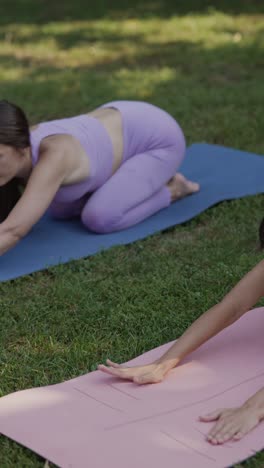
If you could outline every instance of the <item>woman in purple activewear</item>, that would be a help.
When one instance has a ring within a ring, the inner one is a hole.
[[[128,228],[166,207],[176,200],[199,190],[198,184],[189,181],[177,172],[185,154],[185,141],[183,133],[176,121],[166,112],[146,102],[122,101],[110,102],[87,114],[41,123],[31,128],[23,111],[17,106],[2,99],[0,107],[0,255],[15,245],[33,226],[47,210],[56,218],[66,219],[78,216],[87,229],[99,233],[108,233]],[[22,194],[18,189],[18,185],[26,186]]]

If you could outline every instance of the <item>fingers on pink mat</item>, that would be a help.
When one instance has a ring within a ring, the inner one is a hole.
[[[224,443],[234,438],[234,436],[238,433],[239,427],[235,424],[231,422],[232,423],[221,422],[220,420],[220,423],[215,426],[210,432],[208,435],[207,440],[213,443]]]
[[[123,367],[119,364],[115,363],[108,359],[106,361],[107,365],[108,365],[115,368],[121,368]]]
[[[237,441],[238,441],[244,437],[248,431],[242,431],[238,432],[237,434],[235,434],[233,438]]]
[[[200,416],[200,420],[206,422],[214,421],[218,419],[221,415],[221,413],[225,410],[221,409],[219,411],[219,409],[215,411],[206,415],[202,416]]]
[[[131,377],[127,371],[126,369],[115,368],[113,367],[108,367],[104,365],[99,365],[97,369],[103,372],[112,376],[118,377],[124,379],[131,379]]]
[[[98,365],[97,369],[98,367],[98,371],[99,370],[110,375],[113,375],[114,371],[115,370],[111,370],[111,368],[106,366],[102,364],[100,365]]]

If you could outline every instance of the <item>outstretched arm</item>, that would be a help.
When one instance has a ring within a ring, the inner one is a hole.
[[[245,312],[249,311],[264,294],[264,261],[261,261],[248,273],[240,281],[224,298],[222,301],[207,311],[190,326],[177,342],[173,346],[158,362],[166,362],[172,368],[181,360],[211,338],[240,318]]]
[[[240,318],[246,312],[255,305],[258,300],[264,295],[264,261],[261,261],[226,295],[222,301],[207,311],[190,326],[186,331],[164,355],[155,362],[149,365],[145,366],[127,368],[111,362],[107,361],[108,366],[100,365],[99,369],[105,372],[125,379],[132,380],[138,384],[155,383],[162,381],[164,377],[170,369],[174,368],[183,358],[195,350],[204,343]]]
[[[36,166],[33,170],[23,194],[9,215],[4,222],[0,224],[0,256],[11,248],[22,238],[27,234],[36,222],[40,219],[47,209],[65,177],[68,164],[64,164],[64,155],[59,153],[47,151],[43,151]]]

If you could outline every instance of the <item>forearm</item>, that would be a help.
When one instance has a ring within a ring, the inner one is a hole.
[[[169,368],[175,367],[184,357],[192,352],[208,340],[233,323],[252,307],[264,294],[264,261],[262,261],[241,280],[224,298],[221,302],[210,309],[194,322],[180,338],[176,342],[158,361]]]
[[[0,226],[0,255],[2,255],[8,251],[10,249],[15,246],[20,239],[21,238],[19,234],[14,231],[6,229],[5,230],[4,223]]]
[[[219,303],[207,311],[192,324],[175,343],[157,362],[164,364],[170,368],[174,367],[186,356],[195,350],[211,338],[230,325],[236,320],[235,315],[229,313],[230,311],[224,307],[223,303]]]
[[[249,408],[255,410],[257,413],[260,421],[263,420],[264,420],[264,388],[263,388],[260,390],[253,396],[244,403],[243,407],[245,408]]]

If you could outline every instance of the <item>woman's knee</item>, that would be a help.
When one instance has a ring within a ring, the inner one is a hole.
[[[121,217],[121,215],[113,212],[107,204],[96,205],[98,204],[94,203],[94,204],[89,202],[82,211],[81,215],[81,219],[84,226],[88,229],[94,232],[103,234],[105,233],[109,233],[114,231],[117,224]]]

